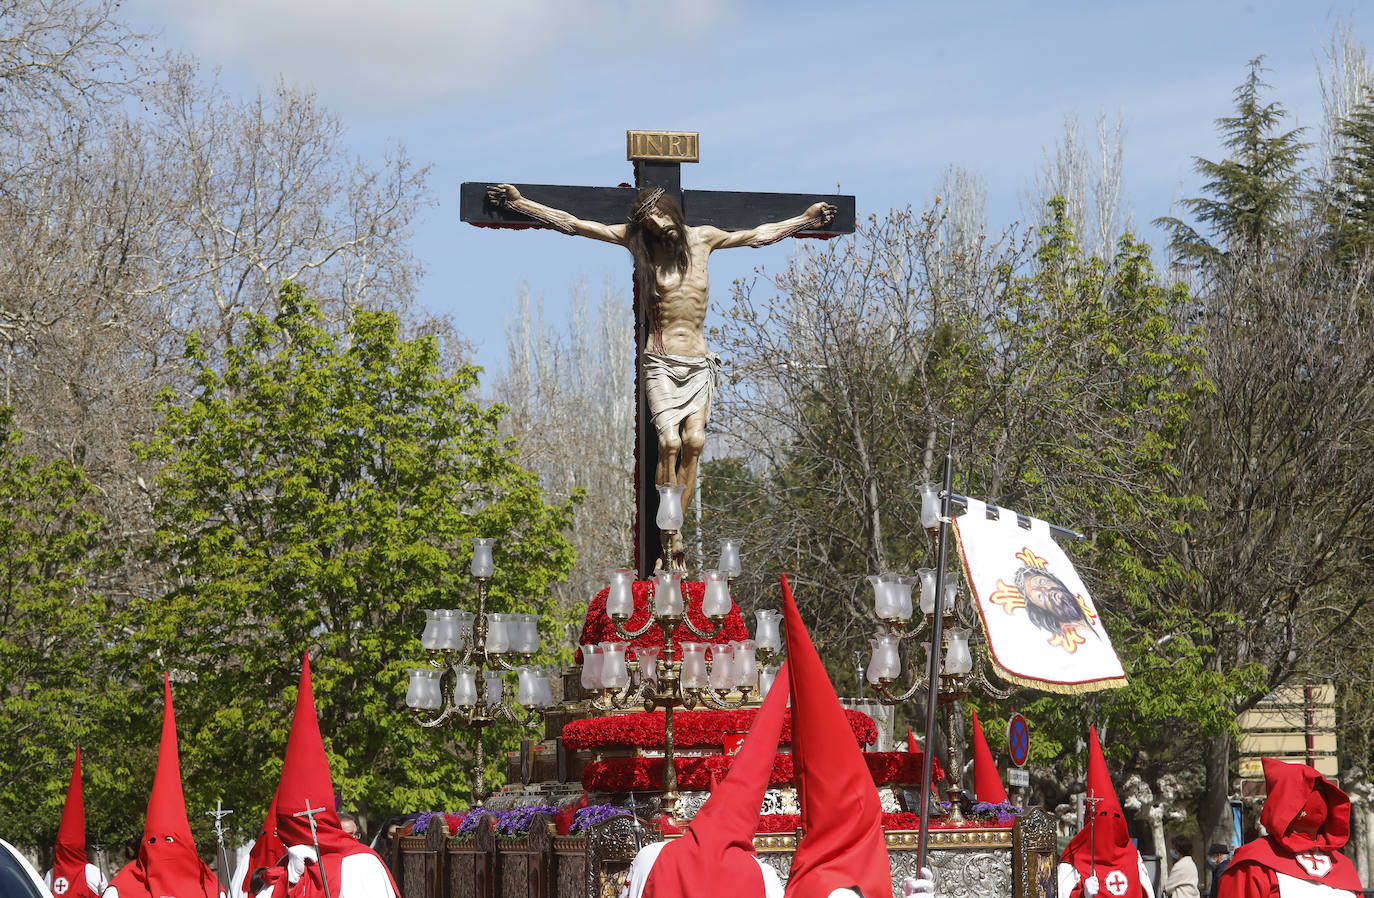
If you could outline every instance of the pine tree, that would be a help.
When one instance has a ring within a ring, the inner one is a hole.
[[[1205,196],[1185,199],[1181,205],[1211,231],[1208,237],[1178,218],[1162,217],[1154,222],[1170,232],[1170,248],[1177,260],[1208,270],[1227,259],[1263,260],[1275,243],[1282,242],[1291,230],[1294,210],[1303,184],[1298,165],[1306,146],[1299,138],[1302,129],[1282,130],[1288,112],[1280,102],[1262,102],[1261,91],[1271,86],[1261,79],[1263,56],[1249,62],[1249,76],[1235,91],[1235,114],[1215,120],[1230,155],[1219,163],[1196,156],[1195,170],[1207,178],[1204,188]]]
[[[1366,99],[1339,125],[1338,132],[1341,143],[1341,153],[1332,160],[1332,177],[1330,183],[1322,185],[1322,195],[1326,204],[1324,216],[1332,251],[1337,261],[1344,263],[1366,256],[1374,247],[1374,103]]]

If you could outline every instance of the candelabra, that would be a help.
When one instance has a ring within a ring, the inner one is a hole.
[[[606,609],[619,640],[581,646],[583,662],[581,685],[595,695],[592,706],[605,712],[641,705],[646,712],[661,708],[665,715],[663,793],[665,808],[676,815],[680,804],[675,765],[674,709],[690,710],[700,705],[720,710],[735,709],[747,703],[756,689],[765,697],[778,671],[769,663],[781,654],[780,611],[757,611],[758,627],[754,638],[715,645],[732,607],[730,584],[739,571],[738,542],[722,539],[719,569],[705,572],[701,612],[709,624],[703,630],[692,621],[682,594],[682,572],[663,570],[655,574],[646,621],[632,630],[629,623],[635,612],[633,593],[634,572],[628,569],[611,570]],[[649,632],[656,624],[663,634],[664,646],[634,646],[635,660],[626,660],[631,641]],[[680,630],[684,630],[703,641],[681,639]]]
[[[475,754],[472,792],[474,805],[487,798],[482,735],[483,728],[503,719],[533,731],[542,725],[545,710],[553,706],[549,671],[528,665],[541,646],[536,614],[486,613],[488,585],[494,572],[493,539],[475,538],[471,574],[476,584],[477,612],[447,609],[427,611],[421,644],[427,651],[430,668],[411,669],[406,701],[421,727],[432,728],[451,722],[475,730]],[[505,677],[508,672],[517,673],[517,684],[512,696]],[[525,708],[523,717],[515,708]]]
[[[902,704],[924,690],[933,704],[927,723],[933,724],[935,706],[942,711],[949,752],[947,774],[951,822],[962,822],[960,779],[964,761],[962,740],[954,738],[954,723],[962,721],[962,701],[974,689],[1001,700],[1009,697],[1015,687],[1000,687],[986,677],[984,651],[976,643],[971,650],[969,639],[977,624],[965,619],[966,609],[959,601],[959,585],[945,580],[947,507],[941,507],[948,495],[931,482],[920,486],[922,500],[921,525],[935,536],[938,560],[936,568],[920,568],[914,576],[892,573],[867,577],[874,589],[874,613],[883,626],[871,640],[872,652],[865,676],[882,704]],[[923,637],[928,654],[925,672],[913,671],[909,688],[896,694],[893,686],[902,672],[900,645],[913,643]],[[912,592],[917,583],[920,587],[919,601],[920,622],[912,628],[913,607]],[[932,749],[928,724],[926,747],[928,754]]]

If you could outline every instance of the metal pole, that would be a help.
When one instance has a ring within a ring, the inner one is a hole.
[[[939,678],[944,609],[944,586],[948,547],[949,520],[953,478],[953,459],[951,446],[944,461],[940,519],[938,533],[935,596],[935,604],[931,628],[931,642],[928,667],[928,701],[926,719],[925,751],[923,761],[919,834],[917,850],[917,870],[928,865],[926,860],[929,830],[929,798],[931,790],[933,755],[933,735],[935,731],[939,694]]]

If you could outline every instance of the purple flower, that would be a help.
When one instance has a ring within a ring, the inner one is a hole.
[[[628,815],[629,811],[613,804],[602,804],[598,805],[589,805],[578,810],[574,814],[569,833],[579,833],[585,831],[598,824],[618,816]]]
[[[541,812],[551,817],[557,812],[557,808],[547,805],[533,805],[495,813],[497,834],[512,836],[526,835],[530,830],[535,816]]]
[[[974,815],[981,818],[993,818],[1000,824],[1005,824],[1013,821],[1023,813],[1023,809],[1009,802],[990,803],[986,802],[973,802],[971,810]]]

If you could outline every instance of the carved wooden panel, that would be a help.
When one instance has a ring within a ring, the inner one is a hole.
[[[529,856],[523,854],[503,853],[501,864],[501,898],[536,898],[536,893],[532,883]]]
[[[431,831],[421,835],[406,835],[398,840],[401,871],[400,889],[407,898],[441,898],[440,891],[442,886],[440,873],[443,856],[441,849],[444,836],[441,828],[436,826]]]
[[[585,895],[586,881],[586,860],[585,851],[576,854],[568,853],[559,853],[556,857],[554,872],[554,898],[581,898]]]

